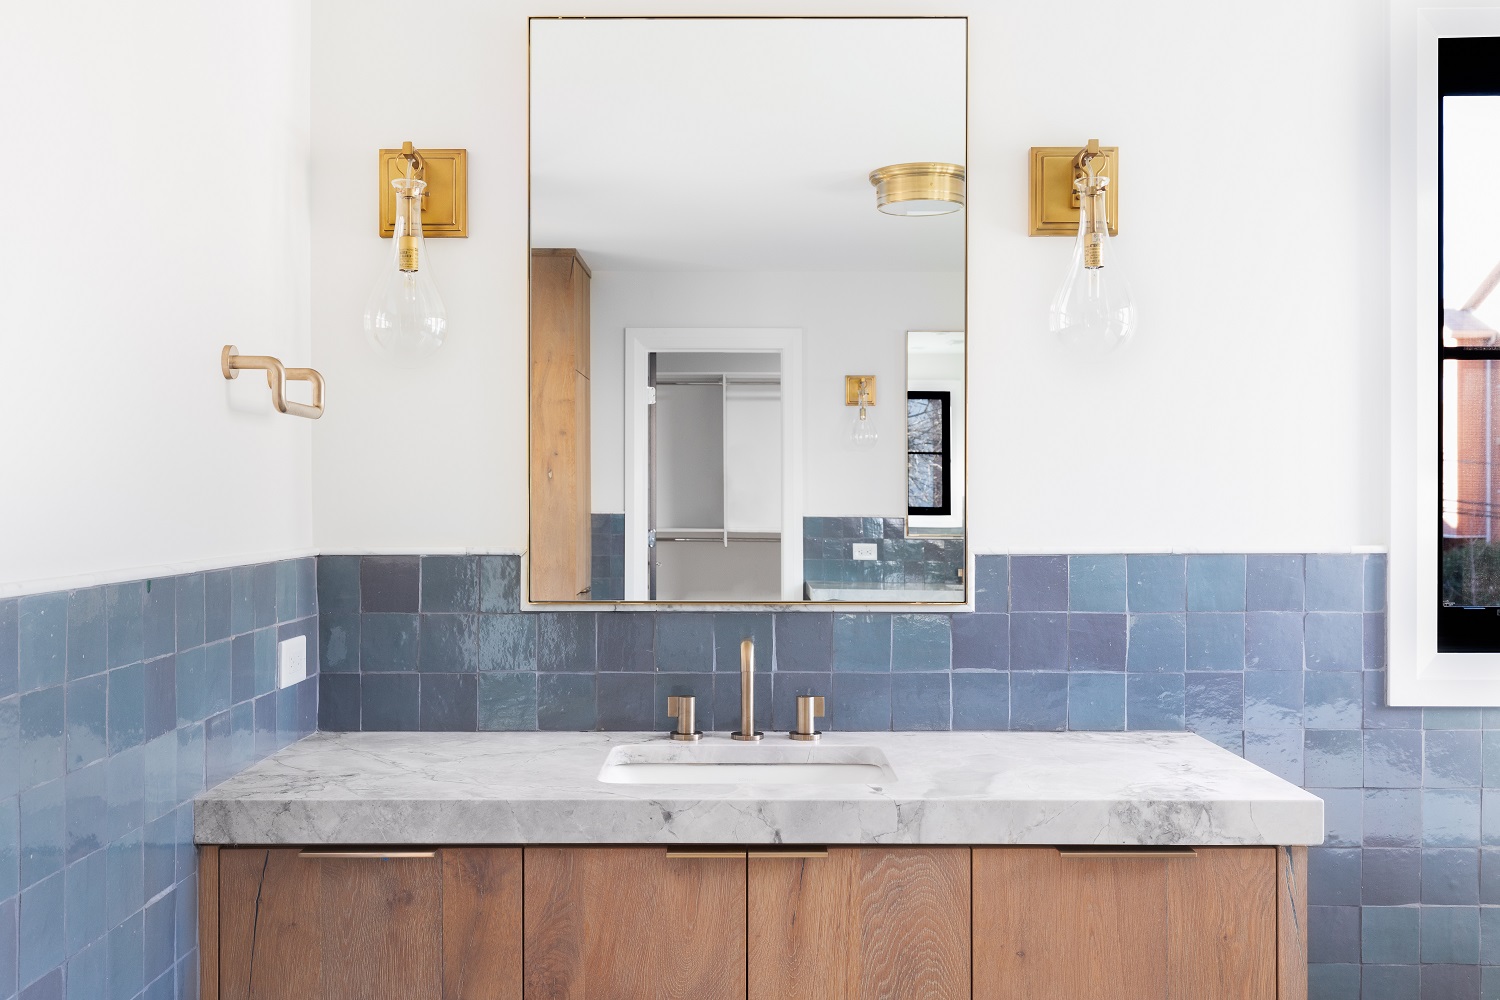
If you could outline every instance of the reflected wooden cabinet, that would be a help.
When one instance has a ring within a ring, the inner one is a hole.
[[[588,598],[591,576],[590,398],[590,270],[574,249],[535,249],[531,251],[530,342],[530,456],[529,471],[531,600],[538,601],[570,601]]]

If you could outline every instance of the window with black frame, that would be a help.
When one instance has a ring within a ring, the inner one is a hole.
[[[908,506],[908,515],[948,515],[951,511],[950,425],[951,393],[946,391],[928,391],[908,390],[907,397]]]
[[[1496,465],[1496,447],[1500,440],[1500,295],[1494,294],[1500,282],[1500,199],[1491,188],[1500,158],[1500,37],[1440,38],[1438,46],[1439,110],[1439,231],[1438,236],[1439,328],[1439,440],[1440,465],[1438,650],[1448,652],[1500,652],[1500,469]]]

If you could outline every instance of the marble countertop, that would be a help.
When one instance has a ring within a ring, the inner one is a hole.
[[[748,744],[713,735],[696,744],[670,742],[658,733],[326,733],[310,735],[197,797],[193,813],[198,843],[232,845],[546,844],[570,843],[663,844],[729,843],[1298,845],[1322,842],[1323,801],[1193,733],[830,733],[818,744],[801,744],[768,732],[764,743]],[[630,784],[600,779],[607,762],[861,762],[859,784]]]

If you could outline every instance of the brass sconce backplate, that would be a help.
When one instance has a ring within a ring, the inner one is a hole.
[[[465,149],[419,149],[419,154],[425,166],[420,177],[427,185],[422,201],[422,232],[426,238],[467,237],[467,186]],[[395,195],[390,181],[406,175],[407,162],[400,149],[381,149],[379,155],[380,217],[380,235],[385,238],[393,237],[396,214]]]
[[[863,380],[865,384],[865,405],[876,405],[876,377],[872,375],[846,375],[846,406],[852,406],[859,405],[860,385]]]
[[[1032,147],[1030,153],[1030,175],[1029,236],[1075,236],[1078,230],[1080,205],[1073,185],[1075,174],[1075,161],[1084,147]],[[1109,178],[1107,209],[1108,228],[1111,236],[1118,235],[1119,176],[1118,171],[1118,147],[1099,147],[1106,162],[1098,173]]]

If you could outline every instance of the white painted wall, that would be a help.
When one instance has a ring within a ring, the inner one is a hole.
[[[804,360],[803,424],[804,460],[804,516],[905,516],[905,416],[901,404],[908,330],[963,328],[962,275],[952,274],[878,274],[835,272],[635,272],[595,271],[592,286],[591,402],[593,511],[623,511],[624,330],[631,327],[793,327],[803,330]],[[849,429],[854,410],[844,404],[844,376],[875,374],[878,403],[871,411],[879,422],[880,439],[872,450],[855,449]]]
[[[6,256],[0,276],[0,364],[8,376],[0,401],[0,593],[21,593],[304,554],[312,549],[310,421],[274,413],[264,380],[251,375],[227,384],[219,374],[219,349],[227,342],[304,366],[310,359],[309,219],[307,186],[310,36],[308,0],[231,4],[162,0],[148,4],[79,0],[64,4],[8,4],[0,37],[0,90],[6,94]],[[332,385],[329,405],[340,407],[343,386]]]
[[[977,551],[1338,550],[1387,540],[1386,5],[1360,0],[1268,0],[1252,5],[1186,4],[1169,0],[1080,0],[1067,9],[1019,0],[819,0],[784,5],[778,10],[832,14],[966,13],[970,14],[969,291],[972,540]],[[409,27],[410,6],[390,0],[318,0],[312,15],[314,357],[330,379],[331,412],[316,429],[314,486],[317,542],[323,550],[522,550],[526,536],[526,14],[628,13],[617,0],[431,0],[421,8],[430,52],[408,86],[385,53]],[[430,366],[414,374],[395,371],[357,345],[361,304],[385,246],[375,235],[375,150],[404,140],[470,149],[470,239],[431,242],[431,259],[448,306],[451,340]],[[1046,337],[1046,308],[1069,251],[1067,240],[1026,237],[1027,147],[1083,141],[1092,136],[1122,148],[1120,261],[1131,273],[1144,321],[1130,351],[1099,363],[1066,353]],[[719,0],[659,0],[641,13],[742,13],[754,6]],[[1057,57],[1062,49],[1079,56],[1073,69]]]

